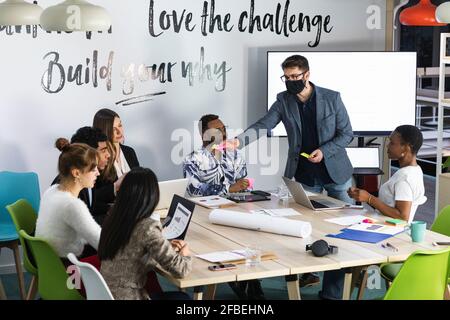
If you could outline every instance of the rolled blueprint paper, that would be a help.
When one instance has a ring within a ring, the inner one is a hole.
[[[209,220],[211,223],[235,227],[260,231],[303,238],[309,237],[312,232],[312,227],[310,223],[302,221],[270,216],[259,214],[252,214],[220,209],[214,209],[209,216]]]

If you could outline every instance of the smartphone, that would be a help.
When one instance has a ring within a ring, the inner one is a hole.
[[[222,264],[218,265],[213,265],[208,267],[209,270],[212,271],[217,271],[226,270],[235,269],[238,267],[234,264]]]
[[[260,190],[252,190],[254,191],[250,191],[250,193],[257,195],[268,197],[272,195],[271,194],[267,192]]]

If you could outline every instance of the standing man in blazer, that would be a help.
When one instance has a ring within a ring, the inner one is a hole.
[[[286,129],[289,146],[288,157],[284,175],[301,183],[306,190],[319,193],[325,189],[329,196],[349,203],[353,202],[346,192],[351,186],[353,169],[345,149],[353,139],[353,133],[351,123],[345,107],[338,92],[317,86],[309,81],[310,73],[308,60],[300,55],[294,55],[287,58],[281,65],[283,72],[281,79],[285,84],[287,90],[278,94],[276,100],[266,115],[248,128],[245,132],[238,136],[231,145],[243,147],[264,135],[282,121]],[[319,283],[319,278],[313,274],[308,274],[301,277],[301,286]],[[309,154],[310,158],[305,158],[301,153]]]

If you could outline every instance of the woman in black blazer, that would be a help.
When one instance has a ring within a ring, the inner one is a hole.
[[[101,129],[106,135],[111,145],[114,157],[113,156],[114,161],[107,170],[107,175],[119,178],[131,170],[132,168],[140,166],[137,156],[133,148],[123,145],[124,139],[124,133],[121,119],[117,113],[109,109],[104,108],[98,111],[94,116],[93,127]]]
[[[140,166],[137,156],[133,148],[123,145],[124,139],[124,134],[121,119],[117,113],[109,109],[104,108],[100,110],[95,114],[92,127],[101,129],[108,139],[112,161],[108,165],[103,174],[97,180],[96,186],[103,187],[109,183],[117,181],[120,187],[121,181],[130,170]],[[148,272],[148,280],[146,286],[149,292],[162,292],[161,288],[154,271]],[[107,198],[105,194],[105,199]]]

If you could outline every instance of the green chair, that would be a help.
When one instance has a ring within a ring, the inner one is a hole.
[[[444,208],[440,213],[435,221],[431,227],[431,231],[439,233],[450,237],[450,205]],[[402,263],[387,263],[389,264],[384,264],[380,266],[380,271],[383,278],[391,283],[398,273],[402,266]],[[449,282],[450,284],[450,277]]]
[[[437,251],[417,251],[411,254],[402,266],[394,280],[384,296],[384,300],[443,300],[445,291],[447,287],[447,282],[449,273],[450,259],[450,248]]]
[[[8,211],[15,226],[18,235],[20,230],[24,230],[27,234],[34,234],[36,226],[37,214],[33,208],[28,201],[24,199],[20,199],[13,204],[6,206],[7,211]],[[35,298],[37,287],[37,279],[38,273],[33,257],[22,236],[19,235],[19,239],[23,250],[23,264],[25,269],[33,276],[31,282],[30,287],[28,291],[26,299],[31,300]]]
[[[41,298],[45,300],[85,300],[76,289],[69,289],[67,285],[69,277],[63,264],[60,258],[49,244],[44,240],[40,238],[30,236],[24,230],[20,230],[19,235],[24,238],[26,243],[29,247],[36,262],[38,273],[38,290]]]
[[[6,206],[15,202],[20,199],[26,199],[37,212],[39,208],[40,200],[40,192],[38,176],[36,173],[30,172],[16,172],[0,171],[0,251],[4,248],[8,248],[13,251],[16,268],[16,273],[18,278],[19,290],[21,298],[26,300],[26,291],[24,277],[22,270],[19,247],[19,237],[14,224],[6,210]]]

